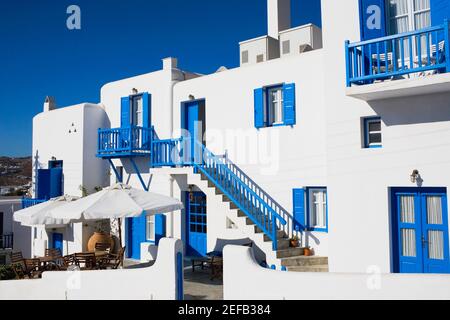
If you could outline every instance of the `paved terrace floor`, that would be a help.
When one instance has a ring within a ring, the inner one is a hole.
[[[197,267],[193,273],[190,262],[185,261],[184,278],[184,296],[185,300],[223,300],[223,283],[222,279],[217,279],[211,280],[211,271],[205,267],[204,271]],[[154,262],[145,263],[143,264],[137,261],[129,260],[125,260],[124,265],[124,269],[142,268],[151,266]]]

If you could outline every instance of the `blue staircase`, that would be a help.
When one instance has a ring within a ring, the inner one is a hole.
[[[277,252],[278,246],[278,242],[281,233],[283,238],[289,238],[296,235],[298,236],[300,231],[294,229],[294,220],[292,215],[288,212],[226,156],[218,156],[214,154],[202,144],[198,142],[192,142],[195,152],[191,153],[183,152],[191,149],[186,147],[190,140],[182,137],[178,139],[159,140],[155,139],[152,142],[152,150],[151,159],[153,167],[174,166],[190,166],[194,167],[195,172],[203,175],[241,211],[272,241],[272,249]],[[193,158],[185,156],[187,154],[194,154]]]

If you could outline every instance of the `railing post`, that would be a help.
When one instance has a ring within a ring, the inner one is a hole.
[[[349,87],[351,86],[350,75],[350,59],[349,46],[350,42],[351,41],[347,40],[345,42],[345,51],[346,69],[346,86]]]
[[[272,213],[272,220],[271,218],[272,226],[273,244],[273,251],[277,251],[277,247],[278,245],[277,241],[276,222],[276,218]]]
[[[446,72],[450,72],[450,56],[449,29],[449,23],[448,19],[445,19],[444,24],[444,30],[445,44],[444,42],[445,50],[445,56],[446,68]],[[439,49],[437,46],[436,51],[440,50]]]

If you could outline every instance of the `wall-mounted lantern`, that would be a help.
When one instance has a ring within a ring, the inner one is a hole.
[[[416,169],[415,169],[410,176],[411,181],[412,183],[416,183],[420,177],[420,174],[418,170]]]

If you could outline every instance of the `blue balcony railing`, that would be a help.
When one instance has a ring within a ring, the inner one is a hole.
[[[134,126],[129,127],[110,129],[98,129],[98,147],[97,156],[103,158],[125,157],[130,156],[148,156],[151,151],[151,144],[153,129]]]
[[[45,202],[48,200],[42,199],[36,199],[26,198],[22,198],[22,207],[23,209],[34,206],[41,203]]]
[[[346,42],[346,66],[347,88],[353,84],[360,85],[371,83],[376,80],[396,79],[405,75],[425,73],[426,72],[450,72],[449,24],[447,20],[443,25],[428,28],[416,31],[355,43]]]
[[[156,138],[152,143],[151,163],[153,167],[176,166],[181,166],[186,165],[186,160],[183,155],[184,138],[183,137],[176,139],[157,140]]]

